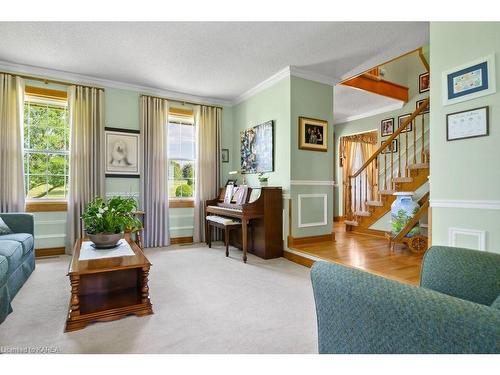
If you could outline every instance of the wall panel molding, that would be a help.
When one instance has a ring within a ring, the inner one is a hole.
[[[449,246],[457,247],[457,235],[464,235],[473,237],[477,238],[478,245],[476,250],[480,250],[484,251],[486,247],[486,231],[482,230],[469,229],[461,228],[450,227],[448,231],[448,238]]]
[[[335,181],[331,180],[292,180],[291,179],[290,184],[296,186],[338,186]]]
[[[298,227],[301,228],[320,226],[324,226],[328,224],[328,218],[327,220],[328,212],[328,203],[327,205],[328,195],[326,194],[297,194],[298,206]],[[323,220],[319,222],[315,222],[305,223],[302,220],[302,199],[312,199],[314,198],[323,198]]]
[[[476,209],[483,209],[500,210],[500,200],[448,200],[430,199],[430,207],[447,208],[453,208]]]

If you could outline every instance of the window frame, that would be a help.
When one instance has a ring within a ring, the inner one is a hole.
[[[195,126],[194,121],[194,113],[192,109],[177,108],[173,107],[169,109],[167,124],[167,130],[168,132],[168,127],[171,122],[171,116],[181,120],[189,118],[192,124],[188,123],[182,123],[178,125],[185,126]],[[182,197],[180,198],[168,196],[169,204],[169,208],[190,208],[194,207],[196,190],[195,190],[193,196],[194,197]],[[181,160],[191,161],[194,163],[195,171],[195,177],[197,172],[196,169],[196,154],[194,159],[175,159],[167,158],[168,168],[170,168],[170,161],[172,160],[176,161]],[[194,140],[196,148],[196,135]],[[171,179],[168,179],[168,184],[170,184]],[[195,183],[195,189],[197,188]],[[167,172],[168,175],[168,169]]]
[[[67,91],[56,90],[32,86],[25,86],[25,96],[23,106],[28,102],[37,103],[45,105],[61,107],[69,107]],[[25,198],[25,208],[26,212],[56,212],[67,211],[68,203],[68,198],[54,198],[36,199],[25,197]],[[55,154],[61,154],[68,155],[68,163],[69,161],[69,144],[67,152],[55,152]],[[49,149],[39,153],[54,154],[54,152],[49,152]],[[23,138],[23,155],[25,151]],[[68,176],[64,175],[62,176],[65,178]],[[24,178],[26,178],[26,171],[25,174]]]

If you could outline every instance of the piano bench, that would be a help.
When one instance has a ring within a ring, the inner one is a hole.
[[[224,240],[226,251],[226,257],[230,256],[229,255],[229,234],[231,229],[237,228],[241,228],[241,221],[235,220],[225,217],[214,215],[206,216],[206,224],[207,228],[206,233],[209,248],[211,248],[212,232],[210,227],[218,228],[224,230]]]

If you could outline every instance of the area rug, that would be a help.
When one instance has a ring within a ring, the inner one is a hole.
[[[152,264],[150,275],[150,293],[155,315],[143,317],[130,316],[117,321],[92,324],[82,330],[64,334],[64,326],[69,300],[69,284],[67,274],[70,256],[61,256],[56,258],[38,259],[35,271],[13,301],[13,312],[0,326],[0,347],[2,351],[47,351],[61,353],[317,353],[317,335],[314,303],[308,268],[293,263],[283,258],[266,260],[250,255],[247,264],[242,263],[240,250],[231,249],[229,258],[225,257],[222,245],[211,249],[202,245],[149,249],[144,250]]]

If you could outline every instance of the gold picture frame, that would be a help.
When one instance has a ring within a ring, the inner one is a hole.
[[[304,117],[300,116],[298,121],[299,125],[299,138],[298,145],[299,149],[304,150],[326,152],[328,151],[328,122],[324,120],[317,119]]]

